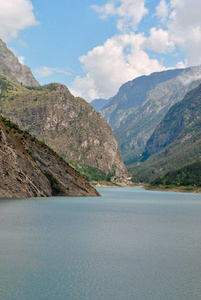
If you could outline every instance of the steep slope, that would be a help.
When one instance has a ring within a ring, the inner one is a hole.
[[[0,39],[0,74],[3,74],[13,80],[17,80],[20,83],[26,86],[39,86],[39,84],[34,77],[30,69],[30,68],[25,65],[22,65],[19,61],[14,55],[7,47],[5,43]]]
[[[134,168],[133,177],[141,181],[148,181],[157,177],[162,176],[167,172],[191,163],[200,159],[201,155],[201,84],[197,88],[189,92],[182,101],[181,101],[172,106],[164,118],[158,126],[149,140],[148,139],[146,150],[144,154],[144,159],[149,158],[144,162]]]
[[[170,107],[174,104],[182,99],[188,91],[198,86],[201,81],[201,67],[194,67],[189,69],[173,70],[155,73],[154,73],[149,76],[143,76],[125,84],[120,89],[117,95],[113,97],[100,113],[111,126],[118,140],[123,159],[128,164],[139,160],[145,148],[147,141]]]
[[[107,99],[103,99],[99,98],[101,99],[96,99],[91,102],[90,101],[90,105],[92,105],[96,112],[98,112],[107,104],[109,100]]]
[[[0,98],[0,112],[6,117],[10,119],[24,129],[28,131],[35,136],[46,143],[64,158],[73,164],[73,161],[83,162],[88,165],[99,169],[103,171],[107,174],[110,173],[119,177],[127,175],[127,171],[122,161],[117,141],[110,127],[94,109],[87,102],[80,98],[75,98],[64,85],[58,84],[50,84],[42,87],[26,88],[16,83],[11,82],[4,76],[0,76],[0,87],[1,91]]]
[[[15,124],[1,117],[0,118],[0,197],[30,197],[58,195],[79,196],[97,196],[99,195],[93,187],[77,172],[65,162],[53,151],[47,146],[33,138],[28,132],[24,132]]]
[[[182,101],[178,102],[174,106],[170,108],[167,114],[156,128],[154,132],[148,141],[145,150],[143,154],[145,159],[157,152],[161,151],[163,149],[173,142],[178,138],[184,138],[190,139],[194,133],[198,134],[201,127],[201,84],[197,88],[189,92]]]

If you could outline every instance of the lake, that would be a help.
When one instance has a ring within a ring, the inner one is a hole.
[[[195,194],[147,191],[139,188],[98,188],[103,197],[73,197],[61,197],[18,199],[0,199],[0,300],[35,300],[39,299],[58,300],[62,299],[93,300],[175,300],[196,300],[201,299],[201,194]]]

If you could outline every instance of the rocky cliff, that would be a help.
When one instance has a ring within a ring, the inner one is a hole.
[[[22,65],[19,61],[14,55],[7,47],[5,43],[0,39],[0,74],[4,74],[5,75],[11,79],[17,81],[25,86],[39,86],[39,84],[34,77],[29,67],[25,65]]]
[[[118,177],[127,176],[127,171],[122,161],[117,141],[110,127],[93,108],[93,107],[81,98],[75,98],[64,85],[58,84],[50,84],[42,87],[26,88],[18,84],[8,80],[5,76],[0,76],[0,87],[1,91],[0,98],[0,112],[6,117],[10,119],[24,129],[28,131],[39,139],[46,143],[65,159],[72,162],[74,161],[81,162]]]
[[[44,197],[54,195],[81,196],[99,196],[97,192],[84,178],[53,151],[49,147],[33,138],[29,133],[23,131],[13,123],[1,117],[0,118],[0,197],[35,197],[40,196]]]
[[[147,140],[149,139],[156,127],[163,118],[171,106],[183,99],[183,98],[187,92],[196,87],[201,83],[201,66],[179,70],[171,70],[162,72],[154,73],[148,76],[144,76],[137,78],[132,81],[125,84],[121,87],[117,95],[113,97],[100,113],[111,126],[119,143],[120,149],[122,153],[123,160],[130,164],[140,160],[145,148]]]

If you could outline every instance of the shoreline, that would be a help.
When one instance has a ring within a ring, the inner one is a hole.
[[[116,181],[110,182],[97,182],[93,181],[89,183],[91,184],[91,185],[95,187],[118,187],[116,188],[121,187],[138,187],[143,188],[143,185],[142,184],[138,185],[131,182],[120,182]]]
[[[201,188],[184,186],[180,187],[164,187],[160,186],[158,187],[154,186],[152,187],[148,185],[144,184],[134,185],[136,184],[131,184],[123,182],[124,183],[115,182],[111,182],[105,183],[107,182],[102,183],[98,182],[91,182],[91,183],[95,188],[98,187],[114,187],[118,188],[127,187],[136,187],[141,188],[145,190],[155,191],[172,192],[190,193],[194,193],[201,194]]]
[[[190,187],[186,186],[188,187],[183,186],[176,188],[178,187],[158,187],[154,186],[152,187],[144,185],[143,187],[145,190],[160,191],[169,192],[173,192],[190,193],[194,193],[201,194],[201,188],[195,187]]]

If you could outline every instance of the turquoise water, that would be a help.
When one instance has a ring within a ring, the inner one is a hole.
[[[91,198],[73,198],[59,197],[10,200],[6,199],[0,200],[0,300],[43,299],[53,300],[62,299],[97,300],[101,299],[108,300],[113,299],[132,300],[196,300],[201,299],[201,194],[189,194],[146,191],[139,188],[98,188],[103,197]]]

